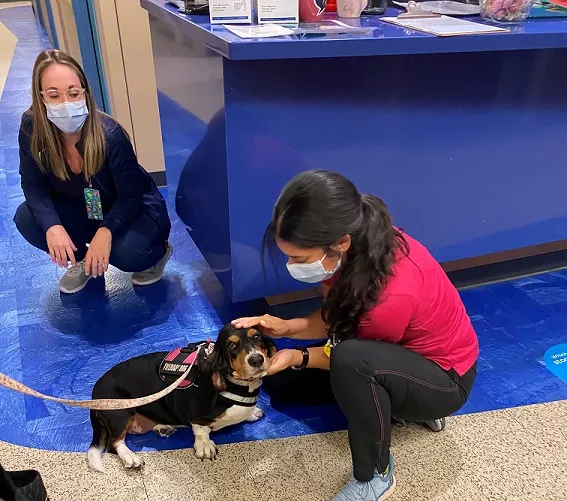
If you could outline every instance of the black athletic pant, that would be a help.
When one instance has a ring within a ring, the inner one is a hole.
[[[297,371],[287,370],[265,379],[267,391],[274,401],[280,400],[319,403],[329,400],[332,394],[348,420],[348,431],[355,478],[360,481],[372,480],[375,471],[384,472],[389,463],[391,434],[391,415],[407,421],[424,422],[448,416],[460,409],[467,400],[476,376],[476,364],[461,378],[454,370],[446,371],[435,363],[418,354],[399,345],[377,341],[352,339],[340,343],[332,352],[330,372],[312,369]]]

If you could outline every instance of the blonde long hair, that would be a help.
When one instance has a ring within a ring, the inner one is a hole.
[[[66,162],[61,132],[48,118],[41,92],[41,81],[43,73],[51,64],[58,64],[68,66],[77,73],[81,86],[85,91],[85,99],[89,113],[82,130],[82,140],[84,145],[83,160],[83,172],[87,180],[92,178],[100,169],[104,163],[106,152],[106,143],[100,114],[97,110],[87,79],[83,70],[76,60],[64,52],[57,50],[46,50],[37,57],[33,70],[32,81],[32,104],[28,112],[32,117],[31,153],[37,164],[43,172],[49,170],[58,178],[64,182],[70,179]]]

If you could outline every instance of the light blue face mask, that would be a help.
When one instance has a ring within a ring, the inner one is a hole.
[[[313,263],[295,263],[286,265],[289,273],[296,280],[308,283],[318,283],[330,279],[337,271],[340,268],[342,260],[342,253],[339,258],[334,270],[327,271],[324,267],[323,262],[327,255],[326,253],[321,259]]]
[[[84,124],[89,113],[85,100],[75,102],[64,102],[56,104],[46,104],[47,118],[64,133],[71,134],[80,131]]]

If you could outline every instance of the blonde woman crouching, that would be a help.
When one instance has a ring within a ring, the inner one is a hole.
[[[23,115],[19,132],[20,172],[25,201],[18,207],[14,220],[19,231],[30,244],[49,253],[53,262],[68,269],[58,284],[62,293],[75,293],[84,288],[89,280],[103,275],[111,264],[123,271],[132,273],[132,283],[141,286],[159,281],[173,250],[168,241],[171,226],[165,202],[153,180],[139,164],[127,134],[112,118],[97,110],[84,71],[73,58],[58,50],[48,50],[39,55],[34,66],[32,82],[32,105]]]

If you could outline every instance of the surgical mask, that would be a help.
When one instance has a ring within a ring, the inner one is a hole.
[[[75,102],[64,102],[56,104],[46,104],[47,115],[48,119],[64,133],[71,134],[78,132],[83,126],[89,113],[85,100]]]
[[[291,276],[296,280],[308,283],[318,283],[330,279],[337,271],[340,268],[342,260],[342,254],[334,269],[328,272],[324,267],[323,262],[327,255],[326,253],[320,260],[312,263],[302,263],[286,264],[288,270]]]

